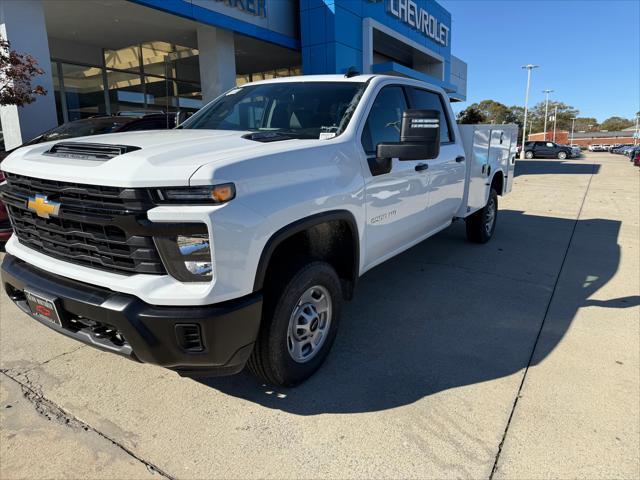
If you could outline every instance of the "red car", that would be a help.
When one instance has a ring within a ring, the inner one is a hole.
[[[12,229],[10,223],[7,210],[5,205],[0,201],[0,242],[4,242],[8,240],[12,233]],[[4,182],[5,178],[1,170],[0,171],[0,183]]]

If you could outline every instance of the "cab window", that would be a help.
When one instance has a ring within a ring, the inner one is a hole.
[[[376,147],[379,143],[388,142],[399,142],[402,116],[403,112],[407,109],[407,105],[404,93],[403,88],[399,86],[386,86],[378,94],[373,104],[366,121],[361,140],[363,148],[368,155],[374,155],[376,151]]]
[[[440,114],[440,143],[447,143],[453,141],[451,134],[451,130],[448,117],[446,115],[442,97],[437,93],[417,88],[411,88],[411,108],[416,109],[422,109],[437,110]]]

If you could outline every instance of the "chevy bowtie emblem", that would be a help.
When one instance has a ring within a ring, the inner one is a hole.
[[[48,200],[47,196],[38,194],[36,194],[35,197],[31,197],[28,199],[27,208],[30,210],[35,212],[39,217],[47,219],[51,216],[57,216],[61,205],[60,203]]]

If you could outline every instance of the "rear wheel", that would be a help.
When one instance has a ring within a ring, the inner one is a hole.
[[[483,208],[466,218],[466,232],[468,240],[475,243],[486,243],[492,238],[496,225],[498,210],[498,196],[495,189],[491,188],[487,204]]]
[[[534,156],[532,151],[528,151],[526,152],[525,153],[525,158],[528,159],[533,159]]]
[[[558,152],[557,157],[558,159],[563,160],[567,158],[567,153],[563,151],[559,151],[561,152]]]
[[[342,297],[340,282],[335,270],[326,262],[315,261],[300,268],[265,295],[265,309],[259,335],[252,354],[247,364],[249,370],[260,379],[269,384],[288,387],[297,385],[307,379],[321,366],[329,352],[336,336],[340,314]]]

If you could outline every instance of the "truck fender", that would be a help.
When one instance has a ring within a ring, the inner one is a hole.
[[[349,210],[332,210],[308,216],[293,222],[280,229],[270,237],[262,251],[257,268],[254,284],[254,291],[260,291],[263,287],[266,274],[272,255],[282,242],[296,234],[306,230],[316,225],[331,221],[345,221],[349,228],[354,242],[353,263],[352,270],[353,274],[351,280],[354,287],[359,275],[359,247],[360,239],[357,224],[354,216]]]

